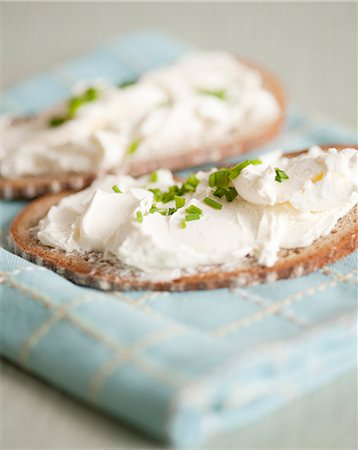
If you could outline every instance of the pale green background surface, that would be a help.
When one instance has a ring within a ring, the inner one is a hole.
[[[351,126],[356,126],[356,86],[357,72],[356,39],[357,5],[353,3],[318,3],[192,4],[147,4],[101,4],[97,3],[67,4],[2,3],[2,79],[4,88],[88,50],[113,36],[142,27],[166,29],[200,48],[225,48],[266,63],[280,74],[294,103],[309,113],[327,116]],[[7,363],[3,363],[1,382],[1,430],[2,448],[45,448],[49,449],[86,448],[155,448],[154,444],[124,427],[79,404]],[[239,432],[217,438],[206,444],[206,448],[294,448],[355,449],[357,444],[356,434],[357,412],[356,373],[352,372],[308,397],[296,400],[282,410]]]

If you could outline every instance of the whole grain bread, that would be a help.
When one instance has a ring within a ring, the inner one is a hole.
[[[286,106],[286,98],[282,84],[271,72],[259,65],[239,58],[241,62],[260,73],[262,77],[264,87],[274,95],[280,107],[280,114],[271,123],[248,135],[233,134],[224,142],[196,149],[192,149],[172,155],[140,161],[129,161],[124,170],[131,175],[138,176],[160,168],[166,168],[172,170],[178,170],[220,160],[230,156],[244,153],[269,141],[277,135],[284,119]],[[26,198],[31,199],[45,194],[62,192],[71,189],[81,189],[89,185],[99,173],[68,173],[66,174],[58,174],[38,176],[29,176],[13,179],[4,178],[0,176],[0,198],[10,200]]]
[[[107,259],[99,251],[85,254],[67,254],[63,251],[47,247],[38,240],[36,233],[39,220],[47,214],[49,208],[70,193],[61,193],[47,196],[34,201],[16,217],[10,229],[10,239],[14,252],[26,259],[49,268],[78,284],[105,290],[145,290],[168,291],[202,290],[229,287],[245,286],[272,281],[297,277],[318,270],[327,264],[332,263],[354,251],[358,246],[357,206],[337,222],[336,226],[329,235],[319,238],[308,247],[286,250],[281,248],[278,261],[271,267],[260,266],[253,257],[247,257],[236,267],[229,268],[224,265],[207,266],[191,271],[183,271],[180,277],[172,280],[157,280],[148,276],[141,271],[127,266],[115,259],[111,260]],[[326,147],[344,148],[349,146],[341,146],[334,145]],[[299,151],[288,156],[294,156],[303,152]],[[350,146],[358,150],[358,146]]]

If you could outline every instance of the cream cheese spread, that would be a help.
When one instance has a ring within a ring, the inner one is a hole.
[[[39,224],[38,237],[43,244],[70,252],[100,251],[148,274],[172,278],[179,276],[180,271],[216,264],[229,264],[240,265],[247,255],[256,257],[261,265],[272,266],[277,260],[279,250],[308,246],[317,239],[330,233],[336,224],[357,202],[357,150],[348,148],[340,151],[333,149],[325,151],[313,146],[308,152],[296,157],[286,157],[279,151],[264,155],[260,159],[242,163],[229,169],[213,169],[207,172],[200,171],[181,184],[176,184],[171,172],[164,169],[137,179],[127,176],[110,175],[93,183],[91,187],[62,199],[58,205],[52,206],[47,215]]]
[[[145,161],[228,140],[234,135],[245,136],[272,123],[281,113],[279,104],[273,95],[263,87],[263,81],[260,73],[239,62],[233,55],[223,52],[205,52],[188,56],[173,65],[150,72],[128,87],[121,88],[101,82],[95,85],[96,97],[82,104],[70,120],[53,122],[53,118],[64,117],[68,111],[69,100],[27,122],[15,124],[6,116],[2,118],[3,131],[0,172],[3,177],[14,178],[29,175],[75,172],[98,172],[120,168],[128,159]],[[74,90],[75,99],[89,88],[83,83]]]

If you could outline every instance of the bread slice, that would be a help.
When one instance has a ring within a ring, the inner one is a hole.
[[[220,145],[206,146],[202,148],[194,149],[163,157],[139,161],[128,162],[125,169],[130,175],[138,176],[160,168],[165,168],[173,171],[220,160],[233,155],[237,155],[264,144],[277,135],[284,119],[286,106],[286,98],[281,82],[269,71],[261,66],[240,58],[241,62],[260,73],[263,80],[263,87],[274,95],[280,107],[281,114],[268,125],[247,136],[234,135]],[[95,173],[67,173],[42,176],[30,176],[14,179],[8,179],[0,176],[0,198],[11,200],[24,198],[31,199],[44,194],[61,192],[71,189],[81,189],[87,186],[99,175]]]
[[[70,193],[63,193],[44,197],[34,201],[21,212],[15,219],[10,229],[10,239],[15,253],[31,261],[49,268],[78,284],[105,290],[118,290],[123,291],[138,290],[176,291],[214,289],[218,288],[244,286],[284,279],[297,277],[314,271],[347,255],[355,250],[358,246],[357,206],[337,222],[336,226],[329,235],[318,239],[307,247],[287,250],[282,248],[279,253],[279,258],[273,267],[266,267],[259,265],[254,257],[247,257],[236,267],[227,268],[223,265],[207,266],[194,271],[183,271],[181,277],[173,280],[155,280],[143,272],[125,265],[116,259],[108,261],[101,252],[93,252],[86,254],[67,254],[63,251],[47,247],[38,240],[36,233],[39,220],[46,215],[50,207]],[[289,154],[291,156],[298,155],[303,151]],[[342,148],[348,146],[333,146]],[[358,146],[353,147],[358,150]]]

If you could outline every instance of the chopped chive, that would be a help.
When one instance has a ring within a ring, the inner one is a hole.
[[[49,126],[52,127],[57,127],[62,125],[69,120],[65,117],[58,116],[51,118],[49,121]]]
[[[215,179],[217,188],[218,187],[225,187],[228,185],[229,181],[229,171],[224,169],[225,170],[220,170],[217,172],[216,173],[216,179]]]
[[[154,213],[159,211],[159,209],[156,205],[156,204],[153,203],[149,211],[149,212],[153,214]]]
[[[185,182],[184,182],[182,186],[182,188],[184,193],[187,192],[194,192],[196,191],[196,187],[193,185],[189,183]]]
[[[226,194],[228,190],[225,188],[221,187],[219,188],[214,191],[213,190],[213,195],[219,198],[221,198]]]
[[[68,115],[70,118],[74,118],[77,112],[77,111],[85,102],[82,97],[78,96],[80,97],[74,97],[69,100],[68,109]]]
[[[209,185],[210,187],[214,187],[216,183],[216,173],[218,172],[214,172],[210,174],[209,179]]]
[[[198,220],[200,219],[200,214],[190,213],[192,214],[188,214],[185,216],[185,220],[187,221],[191,221]]]
[[[200,214],[198,215],[202,214],[202,210],[194,205],[190,205],[189,207],[185,209],[185,212],[189,214]]]
[[[118,85],[117,86],[122,89],[124,89],[128,87],[133,85],[134,84],[138,81],[138,78],[131,78],[133,79],[128,79],[123,81],[123,82],[118,83]]]
[[[152,204],[151,209],[150,207],[149,213],[151,213],[152,214],[157,212],[164,216],[166,215],[170,215],[174,214],[175,211],[176,213],[176,208],[169,208],[167,209],[163,208],[159,208],[155,205],[157,204]]]
[[[136,216],[136,221],[140,223],[144,222],[143,221],[143,215],[141,211],[137,211]]]
[[[127,152],[128,154],[132,154],[135,153],[139,146],[141,141],[140,139],[134,139],[136,140],[132,141],[128,147]]]
[[[209,186],[212,187],[218,187],[216,188],[223,187],[227,187],[230,181],[229,174],[230,176],[230,170],[228,169],[220,169],[215,172],[209,175]]]
[[[232,202],[238,195],[238,194],[235,188],[233,187],[229,187],[226,192],[225,195],[226,199],[228,202]]]
[[[180,190],[178,186],[176,185],[171,186],[169,188],[169,192],[174,193],[176,194],[180,192]]]
[[[162,201],[163,203],[167,203],[173,200],[174,200],[175,194],[172,192],[164,192],[162,196]]]
[[[191,175],[181,186],[175,185],[170,186],[167,191],[163,192],[158,189],[147,189],[154,194],[155,201],[158,202],[167,203],[171,201],[176,200],[176,204],[181,205],[176,208],[181,207],[185,205],[185,199],[182,200],[176,199],[176,197],[181,198],[185,193],[190,192],[195,192],[196,188],[199,183],[199,181],[195,175]]]
[[[49,127],[56,127],[61,125],[71,119],[75,118],[76,115],[79,108],[86,103],[96,100],[98,97],[98,91],[96,88],[90,87],[81,95],[73,97],[68,100],[67,111],[65,115],[61,117],[54,117],[49,120]]]
[[[98,90],[92,87],[91,87],[87,89],[83,97],[85,101],[90,102],[96,100],[98,97]]]
[[[185,220],[182,220],[180,223],[181,228],[185,229],[187,225]]]
[[[205,197],[203,201],[206,204],[211,207],[215,209],[222,209],[222,204],[208,197]]]
[[[155,201],[158,202],[162,201],[162,191],[161,193],[160,189],[156,188],[154,189],[149,189],[149,191],[153,193]]]
[[[196,190],[197,185],[198,187],[199,182],[198,178],[194,175],[192,175],[187,178],[187,179],[182,185],[182,187],[183,193],[188,192],[195,192]]]
[[[199,182],[198,178],[194,175],[192,175],[187,178],[186,183],[191,185],[195,187],[197,187],[199,183]]]
[[[262,164],[262,161],[258,159],[254,160],[247,160],[240,163],[236,165],[230,169],[229,178],[232,180],[236,178],[240,175],[241,171],[249,165],[255,165]]]
[[[178,209],[182,207],[184,207],[186,201],[185,198],[175,195],[174,197],[176,205],[177,210]]]
[[[223,101],[227,99],[227,92],[223,89],[209,90],[211,89],[199,89],[198,93],[202,95],[214,96],[215,97]]]
[[[282,170],[278,168],[275,168],[275,174],[276,172],[275,181],[282,183],[281,182],[288,179],[289,179],[288,175]]]
[[[155,171],[151,173],[150,178],[150,182],[157,182],[158,180],[158,175],[157,171]]]
[[[116,193],[122,193],[122,192],[117,185],[113,185],[112,188],[112,190]]]

